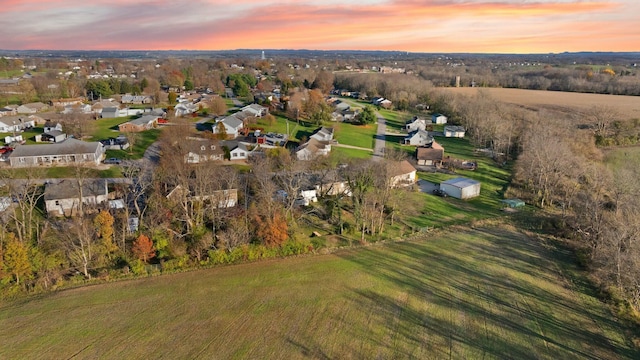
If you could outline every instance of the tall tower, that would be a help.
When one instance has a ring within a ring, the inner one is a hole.
[[[264,49],[261,54],[261,60],[265,60],[266,58],[265,59],[265,54]]]

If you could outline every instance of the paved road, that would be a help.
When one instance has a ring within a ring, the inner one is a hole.
[[[376,111],[375,113],[378,120],[378,124],[377,133],[375,137],[375,141],[373,159],[374,161],[378,161],[384,158],[385,150],[385,143],[386,123],[385,119],[380,113]]]

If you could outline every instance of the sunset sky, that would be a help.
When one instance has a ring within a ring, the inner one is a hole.
[[[389,0],[260,1],[254,0],[143,0],[2,0],[0,7],[0,49],[107,50],[171,50],[288,49],[350,50],[395,50],[417,52],[540,53],[572,51],[640,51],[640,1],[636,0]]]

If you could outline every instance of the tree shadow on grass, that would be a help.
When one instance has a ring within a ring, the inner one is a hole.
[[[581,300],[583,296],[592,296],[580,286],[563,291],[561,268],[572,259],[555,254],[556,249],[545,249],[518,232],[506,232],[502,229],[484,228],[469,234],[483,240],[465,242],[465,236],[450,235],[456,239],[441,241],[442,249],[427,241],[393,244],[385,248],[367,249],[355,256],[346,256],[349,260],[358,263],[365,272],[389,285],[390,292],[357,287],[352,290],[353,301],[376,313],[380,323],[385,324],[387,333],[405,339],[399,350],[397,344],[372,336],[370,340],[394,353],[412,348],[447,356],[460,356],[511,358],[638,358],[639,354],[629,343],[621,343],[607,335],[605,329],[622,332],[621,325],[588,306]],[[406,293],[411,300],[402,304],[393,293]],[[413,354],[412,350],[399,357]],[[433,307],[436,311],[425,310]]]

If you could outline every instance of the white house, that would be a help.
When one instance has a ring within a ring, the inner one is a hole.
[[[419,130],[409,134],[404,140],[404,145],[423,146],[427,146],[433,142],[433,138],[428,131],[423,130]]]
[[[268,114],[268,108],[265,107],[258,104],[251,104],[239,109],[243,112],[255,117],[262,117]]]
[[[221,120],[217,122],[212,127],[213,134],[217,134],[221,132],[220,126],[224,127],[227,137],[232,138],[236,138],[240,133],[243,128],[244,124],[242,120],[240,119],[234,114],[226,117]]]
[[[177,117],[181,117],[183,116],[192,114],[197,112],[198,110],[198,106],[192,102],[186,101],[185,101],[178,104],[174,107],[175,115]]]
[[[417,180],[417,170],[406,160],[399,162],[394,162],[389,164],[388,173],[390,177],[390,186],[395,187],[406,186],[414,184]]]
[[[405,130],[410,133],[416,131],[421,130],[425,131],[427,127],[427,120],[422,118],[416,117],[413,118],[413,119],[407,122],[405,126]]]
[[[468,199],[476,197],[480,195],[481,183],[475,180],[470,179],[461,177],[460,178],[456,178],[445,181],[440,184],[440,189],[452,197],[460,199]]]
[[[447,118],[446,116],[438,113],[434,113],[433,115],[432,113],[432,123],[439,124],[446,124],[448,119]]]
[[[444,135],[445,137],[449,137],[464,138],[465,134],[465,128],[461,126],[447,125],[448,126],[444,126]]]
[[[334,129],[332,128],[326,127],[322,127],[317,129],[316,129],[312,135],[309,137],[320,141],[332,141],[333,139],[334,133]]]
[[[82,186],[82,198],[80,198],[80,188],[77,181],[73,180],[65,180],[55,183],[47,183],[45,186],[44,195],[45,207],[48,215],[53,216],[73,216],[78,213],[80,201],[88,208],[85,211],[108,202],[108,187],[106,179],[86,179]]]
[[[104,155],[105,150],[103,145],[99,142],[86,142],[72,138],[69,138],[59,143],[41,145],[19,145],[9,156],[9,160],[11,167],[47,166],[63,166],[76,163],[80,163],[88,165],[99,165]]]
[[[299,146],[295,151],[296,156],[298,160],[311,160],[318,156],[325,156],[329,154],[331,150],[331,143],[327,141],[321,141],[313,137],[312,137],[306,142]]]

